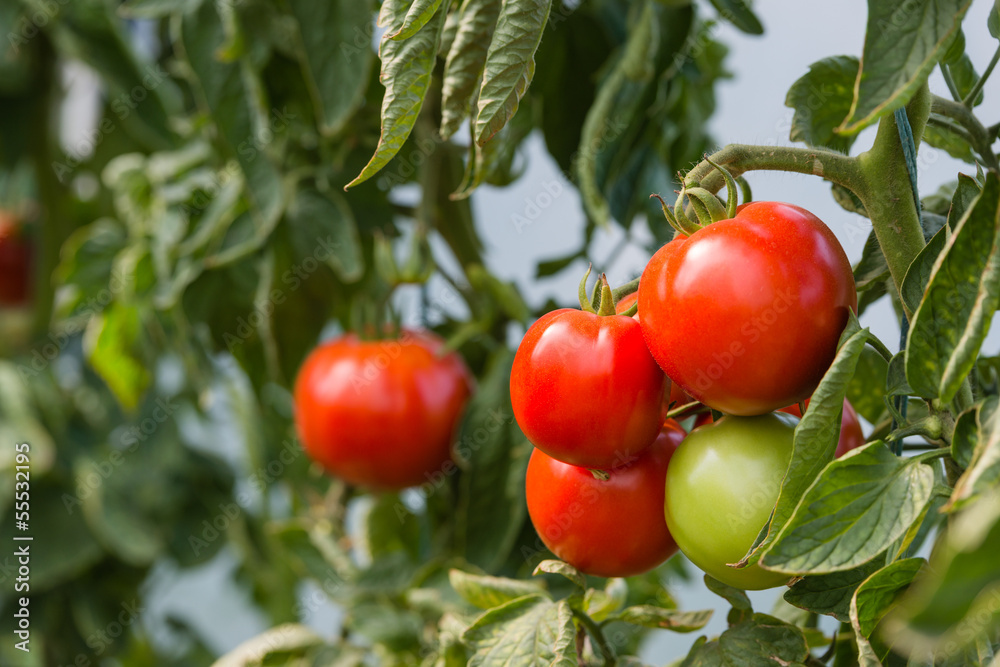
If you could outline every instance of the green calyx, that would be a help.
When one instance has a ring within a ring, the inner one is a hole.
[[[686,182],[681,178],[683,184],[673,207],[668,207],[660,194],[650,194],[651,198],[655,197],[660,201],[662,211],[669,224],[679,233],[690,236],[709,224],[735,217],[741,192],[746,204],[752,197],[749,185],[741,177],[738,182],[730,172],[706,156],[705,161],[721,174],[727,189],[727,200],[724,202],[709,189],[703,187],[696,181]],[[693,220],[688,211],[694,214]]]
[[[595,286],[593,295],[587,296],[587,281],[592,271],[592,265],[588,265],[587,270],[580,282],[578,290],[578,297],[581,310],[603,316],[616,315],[615,305],[620,297],[616,297],[615,291],[611,287],[605,274],[601,274],[600,278]],[[619,289],[627,290],[622,295],[634,292],[638,284],[638,280],[634,280],[635,286],[630,288],[632,282]],[[631,315],[635,311],[627,313]]]

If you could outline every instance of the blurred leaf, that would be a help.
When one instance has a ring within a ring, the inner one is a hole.
[[[506,125],[517,111],[518,105],[531,82],[535,68],[534,56],[542,37],[548,17],[552,0],[504,0],[486,58],[483,73],[483,80],[478,99],[478,110],[475,122],[475,142],[482,146]]]
[[[415,562],[420,561],[420,522],[416,515],[409,511],[402,502],[398,494],[386,493],[378,496],[374,504],[367,514],[365,524],[365,542],[369,552],[374,559],[396,552],[404,552]]]
[[[856,135],[841,135],[834,131],[848,115],[853,101],[853,90],[859,67],[859,60],[852,56],[834,56],[812,63],[808,72],[796,81],[788,91],[784,105],[795,109],[789,138],[793,141],[800,141],[812,146],[826,147],[847,154],[855,139]]]
[[[105,381],[125,410],[133,412],[151,380],[146,360],[140,352],[143,348],[143,314],[139,308],[114,302],[105,310],[90,320],[84,339],[84,347],[89,362],[94,369]]]
[[[972,368],[995,311],[1000,303],[1000,263],[995,259],[1000,252],[1000,176],[995,172],[989,172],[983,192],[957,224],[934,265],[923,299],[913,316],[906,348],[906,378],[917,394],[926,398],[939,398],[945,402],[950,402]]]
[[[832,616],[842,623],[850,622],[850,611],[851,601],[858,586],[873,573],[884,565],[876,559],[854,569],[827,574],[807,576],[795,582],[784,594],[784,600],[797,607],[813,612]]]
[[[530,667],[567,667],[577,664],[575,646],[575,630],[570,607],[566,601],[555,603],[543,597],[530,595],[512,600],[481,615],[465,632],[463,638],[475,651],[469,663],[469,667],[498,667],[514,664]]]
[[[285,624],[273,628],[243,643],[213,663],[213,667],[250,667],[263,664],[266,657],[275,653],[290,654],[302,653],[307,649],[322,644],[323,640],[306,626],[294,624]]]
[[[359,175],[346,185],[346,189],[362,183],[383,168],[399,151],[412,131],[431,83],[431,76],[445,19],[445,12],[439,12],[409,39],[395,40],[390,37],[401,29],[410,3],[405,0],[384,0],[380,11],[379,25],[386,27],[379,49],[381,68],[380,80],[385,88],[381,114],[381,135],[375,153]]]
[[[474,606],[484,610],[498,607],[511,601],[526,596],[538,596],[549,597],[542,586],[537,583],[506,578],[473,574],[452,568],[449,572],[449,579],[452,586],[461,597]]]
[[[971,500],[996,488],[1000,482],[1000,415],[1000,411],[995,410],[996,400],[987,399],[988,403],[984,404],[976,418],[978,428],[974,438],[968,438],[974,445],[968,467],[955,484],[954,491],[946,509],[960,508]]]
[[[111,284],[114,257],[127,246],[128,240],[126,231],[120,223],[108,218],[102,218],[89,225],[77,229],[61,248],[61,262],[54,273],[57,284],[72,286],[71,298],[60,304],[60,309],[65,316],[81,311],[89,315],[100,309],[96,295]]]
[[[345,623],[350,629],[375,643],[384,645],[392,651],[411,651],[419,647],[419,639],[422,628],[421,618],[414,612],[385,603],[371,602],[362,602],[351,607]]]
[[[709,0],[722,17],[731,23],[740,30],[751,35],[762,35],[764,30],[762,25],[745,0]]]
[[[374,3],[370,0],[335,0],[328,2],[311,2],[307,0],[289,0],[289,8],[296,19],[301,37],[301,60],[306,82],[320,119],[320,130],[327,136],[338,134],[351,115],[362,105],[375,56],[370,38],[374,16]]]
[[[203,2],[199,8],[184,15],[182,23],[181,42],[187,59],[196,76],[201,100],[210,114],[219,133],[225,156],[237,160],[246,178],[246,195],[252,203],[261,228],[268,229],[276,222],[284,203],[280,176],[266,151],[265,135],[257,125],[255,101],[255,92],[249,85],[244,63],[224,61],[219,50],[227,40],[226,31],[213,2]],[[290,120],[284,110],[272,109],[268,123],[272,132],[287,127]]]
[[[893,0],[870,0],[865,43],[855,87],[855,98],[848,118],[844,119],[838,130],[845,133],[853,133],[873,123],[886,113],[905,105],[923,83],[939,59],[948,49],[972,0],[917,0],[901,5]]]
[[[975,164],[977,159],[972,148],[966,140],[952,132],[933,124],[927,124],[921,139],[934,148],[946,151],[950,156],[970,164]]]
[[[610,617],[610,619],[644,627],[663,629],[684,633],[702,629],[707,623],[713,614],[713,610],[708,610],[685,612],[647,605],[629,607]]]
[[[455,38],[448,52],[443,76],[442,93],[442,114],[440,134],[444,139],[452,136],[469,114],[470,101],[477,86],[481,82],[488,51],[500,11],[501,0],[463,0],[458,12],[459,20]]]
[[[930,499],[934,478],[933,468],[923,464],[926,455],[905,459],[898,458],[880,441],[875,441],[829,463],[806,491],[793,514],[760,561],[762,566],[773,571],[796,574],[813,573],[819,574],[853,569],[873,559],[909,529]]]
[[[126,18],[135,19],[154,19],[165,18],[173,14],[185,13],[194,9],[205,0],[125,0],[118,8],[118,13]]]
[[[462,472],[459,484],[459,501],[455,518],[456,541],[468,562],[492,572],[505,561],[519,534],[526,517],[524,494],[524,478],[530,447],[514,420],[510,402],[509,381],[514,354],[504,347],[493,355],[480,382],[478,390],[467,407],[455,449]]]
[[[299,189],[287,212],[291,238],[300,262],[309,257],[320,260],[328,265],[342,281],[350,283],[360,279],[364,271],[364,257],[354,216],[343,196],[335,192],[322,193],[308,189]]]

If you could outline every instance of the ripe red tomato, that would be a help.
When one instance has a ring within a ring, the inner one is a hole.
[[[0,306],[16,306],[24,304],[28,300],[31,269],[31,249],[18,224],[9,214],[0,211]]]
[[[668,376],[694,398],[719,411],[736,415],[760,415],[809,397],[833,360],[850,309],[856,310],[857,298],[850,263],[833,233],[816,216],[794,205],[772,202],[752,202],[730,219],[711,224],[685,239],[670,241],[653,256],[641,277],[638,294],[641,327],[649,350]]]
[[[597,576],[616,577],[632,576],[652,569],[678,551],[663,518],[664,481],[672,454],[685,436],[684,430],[674,420],[667,420],[654,443],[629,464],[611,469],[606,480],[596,478],[589,470],[563,463],[536,449],[532,453],[526,476],[526,497],[530,517],[543,543],[557,556],[583,572]]]
[[[665,377],[647,350],[638,323],[633,318],[620,315],[601,316],[576,309],[559,309],[543,316],[528,330],[518,348],[512,367],[510,390],[514,415],[528,440],[547,454],[563,462],[588,468],[609,468],[636,455],[653,442],[662,424],[661,409],[665,388]]]
[[[615,308],[617,314],[621,314],[627,311],[634,304],[635,304],[638,298],[638,292],[634,292],[627,295],[616,303]],[[638,320],[638,313],[632,316]]]
[[[308,455],[335,475],[351,483],[379,489],[399,489],[423,483],[435,471],[450,464],[452,438],[470,392],[470,378],[462,359],[453,352],[442,354],[440,339],[429,334],[404,331],[397,340],[363,341],[351,333],[314,349],[302,365],[295,387],[295,418],[298,434]]]
[[[693,430],[678,447],[667,470],[664,511],[667,524],[680,549],[695,565],[722,582],[740,588],[756,590],[777,586],[787,581],[789,577],[764,570],[755,564],[738,570],[727,565],[739,561],[746,553],[767,521],[774,506],[792,452],[794,421],[791,417],[775,413],[754,417],[725,416],[718,421]]]
[[[845,398],[843,404],[843,408],[840,433],[838,444],[835,454],[837,459],[846,453],[865,444],[865,439],[858,415],[849,401]],[[782,409],[781,411],[801,418],[801,412],[797,403]],[[809,399],[806,399],[805,404],[809,406]]]

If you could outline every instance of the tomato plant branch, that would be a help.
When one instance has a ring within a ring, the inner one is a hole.
[[[874,350],[880,354],[887,363],[891,361],[893,356],[890,350],[885,345],[883,342],[873,335],[870,335],[866,341]]]
[[[1000,169],[1000,164],[992,148],[994,136],[979,120],[966,104],[949,100],[938,96],[932,96],[932,111],[957,122],[968,134],[971,140],[970,145],[980,156],[989,168]]]
[[[951,95],[956,102],[961,102],[963,98],[951,73],[950,68],[946,63],[942,62],[939,65],[940,70]]]
[[[608,645],[603,632],[599,625],[584,612],[574,609],[572,610],[573,615],[587,631],[590,636],[592,641],[600,652],[604,660],[604,664],[608,667],[612,667],[616,662],[615,655]]]
[[[1000,60],[1000,47],[999,45],[990,62],[985,70],[967,96],[963,100],[964,105],[971,109],[974,104],[977,97],[982,90],[987,80]]]

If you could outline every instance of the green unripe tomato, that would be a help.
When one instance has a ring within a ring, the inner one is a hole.
[[[787,581],[789,576],[766,571],[755,565],[738,570],[727,565],[739,561],[749,549],[767,520],[776,501],[792,450],[795,419],[783,414],[771,414],[753,417],[726,416],[714,423],[693,430],[675,452],[666,476],[665,515],[668,527],[680,549],[694,564],[718,580],[741,589],[758,590],[777,586]]]

